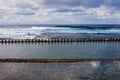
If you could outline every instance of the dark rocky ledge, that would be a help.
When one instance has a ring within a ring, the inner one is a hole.
[[[8,58],[10,59],[6,58],[8,59],[0,59],[1,64],[2,63],[6,62],[11,63],[11,62],[22,63],[29,63],[27,62],[32,63],[63,63],[76,62],[85,62],[98,61],[120,61],[120,58],[116,59],[22,59]]]

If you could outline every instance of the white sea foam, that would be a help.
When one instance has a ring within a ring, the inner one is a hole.
[[[93,34],[102,33],[100,34],[105,33],[116,33],[120,34],[120,29],[113,28],[109,29],[104,29],[106,30],[102,29],[91,29],[77,28],[62,27],[36,27],[32,26],[34,27],[30,27],[26,28],[28,27],[25,28],[21,27],[23,28],[18,27],[20,28],[0,28],[0,38],[15,38],[20,39],[18,38],[22,39],[20,38],[25,39],[23,38],[27,39],[25,38],[31,39],[36,37],[34,36],[39,36],[43,34],[48,34],[55,33],[53,34],[58,33],[74,33],[72,34],[81,33],[89,33]]]

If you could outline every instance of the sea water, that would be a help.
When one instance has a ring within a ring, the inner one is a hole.
[[[93,43],[89,42],[85,42],[81,43],[74,42],[72,43],[31,43],[27,44],[23,43],[22,45],[22,43],[18,44],[12,43],[14,44],[9,43],[11,44],[0,44],[0,58],[20,58],[20,59],[22,58],[27,59],[25,58],[30,59],[32,58],[37,59],[72,59],[70,58],[75,59],[109,59],[120,58],[120,43],[118,42],[96,42],[98,43],[92,42]]]
[[[0,79],[3,80],[34,80],[119,80],[120,78],[120,62],[114,61],[108,62],[95,61],[91,62],[86,62],[70,63],[0,63],[0,73],[1,71]]]
[[[86,42],[80,43],[75,42],[71,43],[41,43],[31,44],[33,43],[27,44],[2,44],[1,42],[0,47],[0,58],[35,58],[39,59],[48,58],[56,59],[67,58],[73,58],[81,59],[79,58],[85,59],[91,58],[89,59],[97,58],[120,58],[120,43],[118,42],[93,42]],[[21,39],[25,39],[44,38],[48,38],[46,39],[53,38],[81,38],[85,37],[89,38],[98,37],[120,37],[120,25],[19,25],[15,26],[10,25],[12,26],[0,26],[0,38],[2,39],[6,38]]]
[[[19,26],[21,25],[15,26],[15,25],[13,26],[1,26],[0,29],[0,38],[7,38],[22,39],[26,39],[41,38],[81,38],[88,37],[86,38],[101,37],[120,37],[120,25],[32,25],[26,26],[28,25],[23,25]]]
[[[105,80],[119,80],[120,76],[120,62],[118,61],[92,61],[88,62],[80,62],[74,63],[76,62],[68,63],[0,63],[0,73],[1,71],[0,79],[4,80],[15,79],[19,80],[24,79],[33,79],[40,80],[38,79],[47,80],[49,79],[54,80]],[[57,43],[5,43],[0,43],[0,58],[17,58],[32,59],[30,58],[39,59],[61,59],[65,58],[80,59],[111,59],[120,58],[120,42],[75,42],[69,43],[71,42],[59,43],[61,42]],[[5,38],[22,39],[45,38],[81,38],[85,37],[89,38],[98,37],[120,37],[120,29],[119,25],[71,25],[68,26],[64,25],[60,26],[50,25],[42,26],[36,25],[38,26],[1,26],[0,29],[0,38],[3,39]]]

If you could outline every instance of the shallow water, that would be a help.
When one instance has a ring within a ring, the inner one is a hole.
[[[96,58],[94,59],[98,58],[102,59],[104,58],[106,59],[111,58],[109,59],[114,58],[120,58],[120,43],[118,42],[85,42],[81,43],[83,42],[77,43],[78,42],[69,43],[65,42],[67,43],[35,43],[31,44],[33,43],[28,44],[22,43],[24,44],[0,44],[0,58],[28,58],[45,59],[47,58],[52,59],[59,59],[66,58],[83,59],[89,59],[87,58],[91,59]]]
[[[106,62],[97,61],[92,61],[90,62],[85,62],[69,63],[0,63],[0,80],[119,80],[120,78],[120,62],[116,61]]]

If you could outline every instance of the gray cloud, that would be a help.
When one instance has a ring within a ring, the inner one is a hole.
[[[56,12],[83,12],[83,10],[79,9],[71,9],[67,8],[69,9],[57,9]]]
[[[49,6],[52,6],[57,7],[62,6],[75,7],[79,6],[90,7],[99,7],[103,1],[101,0],[45,0],[45,2],[43,2]]]
[[[21,15],[28,16],[35,15],[35,13],[33,12],[18,12],[14,14],[17,15]]]
[[[120,0],[105,0],[105,2],[104,2],[106,6],[117,8],[120,8]]]
[[[30,1],[22,1],[20,2],[21,1],[17,2],[16,1],[15,5],[17,8],[26,9],[30,9],[35,10],[39,9],[39,6],[37,6],[37,4],[34,3],[33,4],[34,0],[33,2]],[[42,4],[38,4],[38,5],[40,5]]]
[[[70,7],[74,7],[81,6],[89,8],[100,7],[101,5],[105,5],[106,6],[119,8],[120,6],[120,0],[45,0],[45,2],[43,2],[47,5],[45,6],[59,7],[65,6]]]
[[[116,23],[120,22],[120,5],[120,0],[0,0],[0,21],[3,22],[9,22],[9,23],[13,22],[17,23],[15,22],[32,23],[30,22],[37,23],[35,22],[42,23],[97,23],[112,22]]]

